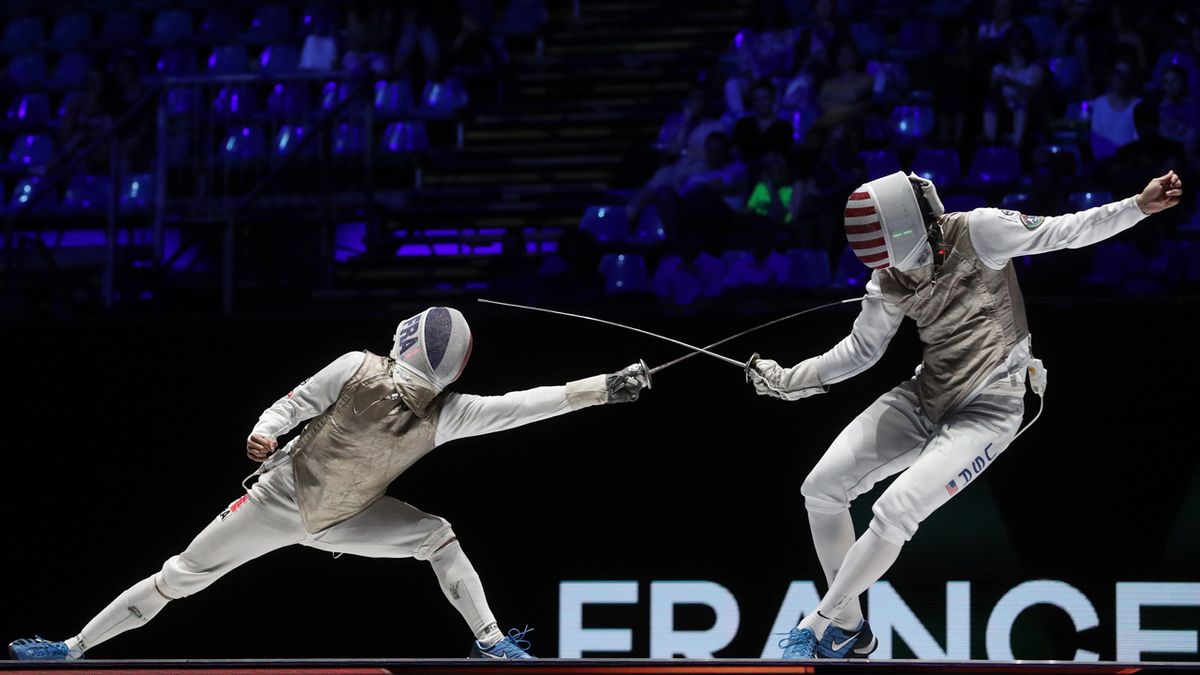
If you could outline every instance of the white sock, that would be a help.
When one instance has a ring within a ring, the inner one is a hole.
[[[495,635],[499,635],[495,619],[487,603],[480,578],[456,539],[435,552],[429,559],[443,591],[450,603],[459,611],[478,640],[490,639]]]
[[[84,650],[79,636],[76,636],[63,640],[68,649],[68,660],[74,660],[82,658]]]
[[[815,549],[823,569],[828,584],[832,585],[845,559],[847,553],[855,542],[854,528],[848,509],[835,514],[826,514],[809,511],[808,516]],[[834,624],[842,628],[855,629],[862,623],[863,615],[859,599],[857,595],[834,620]]]
[[[828,592],[816,610],[800,622],[799,628],[810,628],[819,640],[831,622],[888,570],[897,558],[902,546],[886,541],[872,530],[868,530],[849,550],[841,567]]]
[[[73,650],[78,649],[80,654],[89,649],[125,631],[139,627],[150,621],[169,601],[155,586],[155,577],[152,576],[137,583],[116,598],[85,626],[78,636],[68,641],[68,647]]]
[[[491,625],[485,628],[483,636],[477,636],[478,642],[485,648],[493,646],[505,636],[501,633],[496,623],[492,623]]]

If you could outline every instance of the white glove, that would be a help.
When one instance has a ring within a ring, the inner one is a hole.
[[[796,400],[819,394],[825,393],[829,390],[820,383],[815,371],[815,358],[805,361],[791,368],[782,368],[776,361],[768,359],[754,359],[747,371],[748,377],[758,394],[786,400]]]

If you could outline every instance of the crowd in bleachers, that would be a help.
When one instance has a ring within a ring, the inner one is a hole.
[[[1046,215],[1079,210],[1138,192],[1149,178],[1173,169],[1187,178],[1199,169],[1200,6],[1184,1],[1074,0],[768,0],[760,3],[757,22],[738,31],[718,63],[698,76],[680,111],[665,120],[655,146],[662,164],[642,186],[627,193],[616,217],[585,216],[583,227],[620,243],[623,255],[600,266],[605,279],[622,279],[620,290],[638,288],[675,304],[754,291],[861,283],[866,271],[846,257],[840,219],[846,196],[864,181],[902,169],[934,179],[949,211],[994,206]],[[1126,290],[1154,290],[1196,280],[1193,237],[1200,229],[1193,190],[1183,206],[1096,250],[1092,268],[1054,271],[1052,262],[1037,261],[1045,278],[1070,284],[1097,282]]]
[[[157,148],[154,85],[165,81],[186,82],[189,77],[229,78],[224,85],[205,90],[176,84],[166,91],[166,108],[173,121],[168,155],[174,164],[198,154],[196,135],[216,119],[212,147],[200,150],[230,161],[285,153],[304,131],[303,116],[325,112],[346,97],[348,77],[369,74],[375,85],[367,97],[384,120],[452,112],[466,102],[463,74],[495,72],[507,62],[506,38],[536,35],[548,18],[542,0],[464,0],[444,3],[368,0],[350,2],[286,0],[275,3],[210,3],[181,0],[164,2],[14,4],[3,9],[0,39],[0,98],[6,114],[0,122],[0,147],[7,153],[0,172],[0,211],[19,209],[37,190],[54,191],[39,199],[39,208],[89,209],[99,206],[102,190],[91,189],[110,168],[106,152],[78,159],[74,154],[105,134],[123,116],[136,115],[125,121],[117,162],[124,195],[153,176]],[[418,125],[392,124],[378,134],[384,150],[407,151],[424,147],[424,130]],[[360,133],[350,124],[333,133],[332,153],[361,151]],[[75,175],[50,187],[46,178],[74,158]],[[312,73],[315,87],[288,81],[286,77]],[[325,83],[322,73],[341,79]]]

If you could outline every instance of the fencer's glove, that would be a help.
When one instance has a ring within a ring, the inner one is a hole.
[[[638,362],[627,367],[616,373],[606,375],[607,403],[618,403],[636,401],[642,389],[650,387],[650,376],[649,371],[644,362]]]
[[[783,368],[775,360],[755,358],[747,365],[747,378],[753,385],[758,394],[786,400],[796,400],[827,392],[828,388],[821,384],[816,372],[816,358],[809,359],[791,368]]]

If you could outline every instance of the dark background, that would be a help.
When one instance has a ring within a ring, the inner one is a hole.
[[[798,485],[837,432],[875,397],[911,374],[920,354],[914,328],[907,323],[877,367],[825,395],[790,404],[756,396],[734,368],[702,357],[663,372],[636,404],[594,408],[510,432],[445,445],[396,481],[389,493],[450,520],[480,573],[501,626],[532,624],[535,654],[553,656],[558,644],[558,583],[563,580],[640,580],[640,605],[585,611],[587,627],[634,627],[634,657],[648,654],[649,580],[710,579],[732,590],[741,608],[741,631],[722,656],[758,657],[790,580],[820,579]],[[186,318],[7,325],[4,333],[4,491],[6,580],[0,638],[71,636],[121,590],[152,573],[242,492],[238,482],[255,467],[244,456],[244,440],[262,408],[341,353],[358,347],[386,353],[395,324],[407,315],[389,311],[371,319],[313,318],[189,322]],[[1030,301],[1035,353],[1046,361],[1050,384],[1043,419],[951,504],[928,520],[887,577],[940,641],[944,640],[945,580],[972,581],[972,657],[982,658],[985,619],[1001,595],[1023,580],[1061,579],[1084,591],[1095,606],[1102,625],[1077,636],[1061,611],[1037,606],[1019,618],[1013,647],[1017,658],[1068,658],[1080,647],[1114,659],[1114,582],[1143,580],[1200,581],[1200,501],[1192,394],[1196,368],[1195,301],[1181,299]],[[247,564],[197,596],[170,604],[148,628],[124,634],[90,653],[93,658],[461,656],[471,637],[423,562],[340,557],[293,546]],[[617,329],[473,305],[462,306],[475,330],[475,353],[457,390],[488,395],[612,371],[642,357],[655,366],[682,351]],[[722,348],[738,360],[755,351],[789,364],[829,347],[848,332],[856,310],[852,305],[801,318]],[[703,344],[773,315],[665,315],[607,306],[593,312]],[[1146,610],[1143,627],[1198,629],[1200,608]],[[853,509],[862,528],[879,487]],[[684,627],[705,628],[705,615],[678,617]]]

